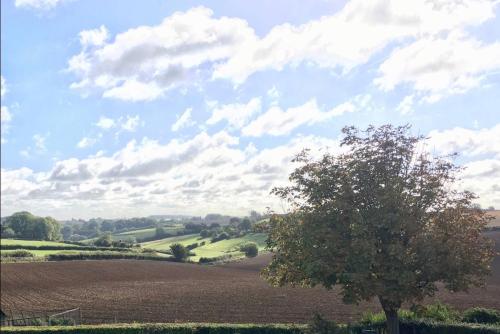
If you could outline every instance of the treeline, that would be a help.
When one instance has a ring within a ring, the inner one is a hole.
[[[42,217],[36,216],[28,212],[24,211],[22,212],[18,212],[4,219],[1,224],[1,238],[14,238],[34,240],[39,240],[56,241],[61,239],[61,224],[51,217]]]

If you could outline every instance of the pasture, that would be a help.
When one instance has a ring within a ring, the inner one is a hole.
[[[231,258],[239,258],[244,257],[244,253],[239,250],[240,246],[247,243],[252,242],[256,243],[260,251],[264,251],[265,247],[266,234],[262,233],[250,233],[242,237],[223,240],[212,243],[209,238],[203,238],[198,235],[200,234],[192,234],[167,238],[149,242],[141,243],[141,247],[162,251],[168,250],[171,245],[177,243],[181,244],[185,246],[195,243],[199,244],[205,241],[205,245],[197,247],[191,251],[197,255],[189,257],[191,261],[197,262],[201,256],[210,258],[226,256],[231,256]]]

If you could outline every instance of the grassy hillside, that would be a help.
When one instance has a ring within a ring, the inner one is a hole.
[[[32,246],[45,246],[64,247],[69,245],[61,242],[47,241],[30,240],[10,239],[1,239],[0,242],[3,245],[11,245]]]
[[[262,233],[251,233],[242,237],[223,240],[213,243],[210,242],[210,238],[202,238],[197,234],[192,234],[181,236],[172,237],[154,241],[143,243],[140,245],[144,248],[149,248],[157,250],[168,250],[170,246],[175,243],[179,243],[185,246],[195,243],[205,242],[206,244],[191,250],[197,255],[191,257],[190,260],[194,261],[198,261],[200,257],[218,257],[226,255],[230,255],[237,258],[245,255],[238,250],[240,246],[249,242],[254,242],[259,246],[259,251],[263,251],[265,247],[266,234]]]
[[[239,251],[239,247],[244,244],[251,242],[255,242],[260,250],[258,251],[263,251],[265,247],[266,234],[262,233],[251,233],[239,238],[235,238],[226,240],[222,240],[214,243],[208,243],[205,245],[194,249],[193,252],[197,255],[191,258],[196,261],[201,257],[217,257],[226,255],[230,255],[233,257],[242,257],[245,255]]]
[[[144,248],[148,248],[156,250],[168,250],[171,245],[177,243],[181,244],[185,246],[195,243],[200,243],[204,241],[209,244],[211,238],[201,238],[199,234],[189,234],[187,235],[178,236],[147,242],[140,244]]]
[[[124,232],[112,234],[111,237],[114,241],[125,240],[131,238],[135,238],[138,240],[155,236],[156,228],[147,228],[143,229],[132,230]],[[174,224],[162,226],[167,233],[175,234],[180,231],[184,231],[184,226],[181,224]],[[92,238],[90,239],[86,239],[81,242],[90,243],[98,238]]]

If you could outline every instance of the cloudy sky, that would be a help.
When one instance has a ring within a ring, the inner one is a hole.
[[[413,133],[431,136],[428,147],[436,154],[461,153],[456,162],[466,167],[460,186],[478,193],[480,205],[500,207],[500,2],[485,0],[346,1],[257,0],[249,1],[81,0],[1,0],[1,207],[3,216],[22,209],[62,219],[74,217],[125,217],[172,213],[203,214],[216,212],[241,215],[252,209],[263,211],[269,206],[279,211],[285,205],[268,194],[272,186],[286,184],[292,156],[306,146],[316,151],[337,150],[341,127],[348,125],[413,124]]]

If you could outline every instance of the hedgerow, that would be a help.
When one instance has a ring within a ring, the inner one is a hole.
[[[46,333],[69,334],[74,334],[78,333],[87,334],[186,334],[258,334],[303,334],[306,326],[302,325],[292,325],[270,324],[261,325],[257,324],[122,324],[120,325],[88,325],[68,327],[64,326],[59,327],[55,326],[47,327],[2,327],[2,333],[44,334]]]
[[[322,333],[322,328],[315,327],[314,332],[306,325],[270,324],[187,324],[125,324],[103,325],[63,326],[39,327],[2,327],[2,333],[44,334],[48,333],[67,334],[74,334],[78,333],[87,334],[237,334],[289,334]],[[400,334],[500,334],[500,326],[495,326],[461,323],[441,323],[430,320],[402,320],[400,324]],[[373,329],[378,332],[385,327],[383,323],[368,325],[335,325],[327,328],[334,329],[333,333],[346,334],[360,334],[368,328]]]
[[[106,251],[108,250],[124,252],[130,252],[132,248],[114,247],[107,247],[87,246],[67,245],[61,246],[45,245],[41,246],[25,245],[17,245],[10,244],[6,245],[0,245],[0,250],[16,250],[20,249],[31,250],[70,250],[93,251]]]
[[[155,255],[144,253],[130,253],[102,251],[98,251],[94,252],[84,252],[73,254],[53,254],[47,255],[47,260],[50,261],[80,260],[97,260],[120,259],[148,260],[167,261],[172,261],[175,259],[168,257],[163,257]]]

